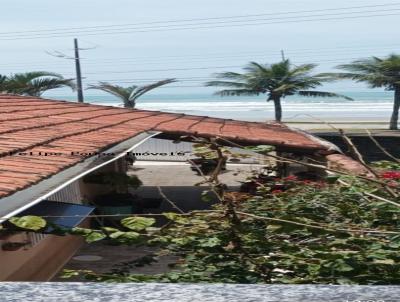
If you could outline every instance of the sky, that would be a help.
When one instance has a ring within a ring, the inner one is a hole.
[[[73,55],[73,37],[79,38],[82,69],[85,85],[94,84],[98,81],[108,81],[122,85],[143,84],[166,78],[180,78],[180,82],[158,90],[155,94],[195,94],[212,93],[214,88],[202,87],[203,82],[212,78],[213,73],[225,71],[237,71],[248,62],[272,63],[281,60],[281,49],[294,64],[309,63],[319,63],[316,72],[332,71],[337,64],[345,63],[357,58],[375,55],[382,56],[399,51],[398,30],[400,23],[400,1],[342,0],[331,1],[311,0],[157,0],[138,1],[134,0],[71,0],[67,1],[41,0],[3,0],[1,24],[0,35],[1,54],[0,59],[0,74],[5,74],[37,70],[57,72],[67,77],[74,77],[74,60],[54,56],[56,50],[68,57]],[[328,84],[325,88],[337,91],[349,91],[366,90],[365,86],[347,82]],[[67,29],[52,36],[37,36],[53,29]],[[73,93],[68,90],[62,89],[48,94],[62,96]],[[348,19],[306,21],[310,19],[344,18]],[[170,21],[200,19],[209,19],[176,23]],[[87,90],[86,95],[100,95],[97,91]],[[367,18],[353,18],[360,15],[381,15]],[[256,16],[226,19],[227,17],[257,15]],[[368,8],[348,8],[357,6],[372,6]],[[104,26],[95,30],[82,28]],[[248,23],[263,23],[249,26]]]

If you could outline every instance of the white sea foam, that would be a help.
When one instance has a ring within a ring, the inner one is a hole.
[[[138,109],[153,110],[161,110],[183,112],[188,111],[192,112],[199,111],[221,111],[225,112],[229,111],[233,112],[256,111],[270,111],[274,109],[273,104],[265,102],[248,102],[244,103],[232,102],[201,102],[188,102],[184,104],[181,102],[152,102],[140,103],[136,104]],[[362,101],[364,102],[340,103],[341,102],[333,103],[283,103],[283,108],[285,111],[302,112],[324,112],[328,111],[337,112],[366,111],[364,112],[378,111],[383,112],[390,111],[393,105],[389,102],[375,103]],[[122,105],[114,102],[104,102],[99,104],[111,106],[120,106]]]
[[[146,96],[138,100],[137,105],[138,110],[139,109],[183,113],[249,120],[257,120],[259,121],[273,118],[274,110],[273,102],[266,102],[264,98],[244,97],[228,97],[224,98],[207,95],[164,95],[162,96]],[[354,101],[333,98],[311,98],[293,97],[282,100],[283,111],[285,119],[301,116],[305,119],[306,114],[323,118],[354,120],[385,120],[389,117],[392,110],[392,93],[386,93],[382,92],[374,93],[363,92],[350,94]],[[119,101],[108,96],[103,97],[88,97],[87,101],[92,103],[111,106],[122,106]]]

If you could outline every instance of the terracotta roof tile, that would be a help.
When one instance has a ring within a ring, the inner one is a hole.
[[[70,152],[80,152],[84,153],[99,152],[146,131],[158,131],[171,134],[196,135],[208,137],[217,136],[243,143],[262,144],[270,144],[286,148],[309,152],[326,151],[327,147],[317,141],[299,132],[292,130],[281,124],[272,124],[237,121],[206,117],[142,110],[135,110],[105,106],[49,100],[31,97],[8,95],[0,95],[0,198],[9,195],[16,191],[29,186],[53,175],[83,160],[83,156],[73,156]],[[48,154],[43,161],[44,153]]]

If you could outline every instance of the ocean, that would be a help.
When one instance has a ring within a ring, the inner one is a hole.
[[[289,122],[315,122],[319,120],[330,121],[348,121],[385,122],[389,120],[393,104],[393,92],[369,91],[367,92],[340,92],[354,99],[353,101],[336,98],[308,98],[296,96],[285,98],[282,103],[283,109],[283,120]],[[209,94],[148,94],[140,98],[137,102],[137,108],[141,109],[210,116],[215,117],[237,119],[249,121],[263,121],[273,119],[274,115],[273,102],[266,102],[265,96],[253,97],[222,97]],[[111,95],[86,95],[85,102],[102,105],[121,106],[120,101]],[[69,96],[51,96],[55,99],[73,100],[76,98]]]

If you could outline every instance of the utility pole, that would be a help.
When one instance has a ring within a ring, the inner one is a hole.
[[[84,101],[82,85],[81,68],[80,63],[79,52],[78,41],[76,37],[74,40],[75,60],[76,74],[77,88],[77,92],[78,102],[83,103]]]
[[[282,61],[285,61],[285,55],[284,50],[281,50],[281,53]]]

